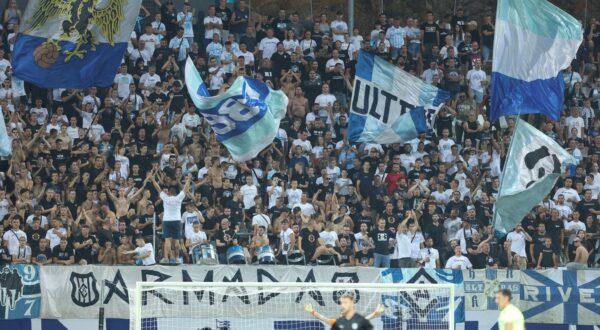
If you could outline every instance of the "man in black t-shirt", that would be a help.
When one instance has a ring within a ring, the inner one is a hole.
[[[306,227],[305,227],[300,231],[299,244],[301,251],[304,255],[306,260],[311,260],[317,248],[318,244],[319,233],[314,228],[314,220],[310,219]]]
[[[39,265],[39,266],[52,263],[53,253],[49,246],[49,240],[45,238],[41,238],[38,242],[38,245],[34,248],[32,248],[32,263]]]
[[[230,223],[228,219],[225,218],[221,220],[221,227],[217,232],[215,237],[216,239],[216,246],[219,262],[221,264],[228,264],[227,255],[227,249],[237,244],[237,239],[235,231],[230,227]]]
[[[339,239],[340,245],[339,247],[335,247],[335,251],[337,252],[338,262],[338,266],[344,266],[351,267],[355,265],[354,251],[352,249],[349,245],[345,237],[342,237]]]
[[[355,256],[355,260],[356,266],[361,266],[370,267],[372,266],[374,261],[373,258],[373,254],[370,249],[370,247],[367,243],[362,246],[362,249],[357,252]]]
[[[342,315],[336,320],[331,329],[334,330],[344,330],[348,329],[359,330],[369,330],[374,329],[373,325],[364,317],[356,312],[355,307],[355,299],[353,294],[345,293],[340,297],[341,313]]]
[[[581,219],[586,219],[590,215],[595,216],[600,210],[599,204],[597,199],[592,199],[592,190],[586,190],[584,193],[584,199],[580,201],[577,205],[576,209],[581,213]]]
[[[31,226],[26,229],[25,232],[27,235],[29,245],[33,251],[38,247],[40,240],[46,236],[46,230],[41,227],[41,221],[40,217],[35,216],[32,221]]]
[[[68,246],[67,238],[62,238],[59,245],[55,246],[53,249],[53,263],[63,265],[70,265],[74,264],[74,253],[72,248]]]
[[[386,268],[390,267],[390,254],[389,249],[390,245],[390,241],[394,240],[394,234],[390,230],[386,229],[386,219],[379,219],[377,228],[376,228],[370,232],[369,237],[372,245],[374,246],[373,250],[374,262],[374,267],[381,267]]]
[[[552,238],[546,237],[544,241],[544,244],[536,261],[537,269],[548,268],[552,268],[550,267],[556,268],[558,265],[556,252],[552,245]]]
[[[83,264],[91,264],[95,263],[95,257],[96,253],[99,249],[99,246],[95,237],[90,235],[90,229],[86,224],[81,227],[81,234],[74,239],[75,257],[76,263]]]
[[[440,44],[439,39],[440,41],[439,34],[440,28],[437,23],[435,23],[433,14],[430,10],[426,15],[426,20],[421,26],[421,33],[422,43],[424,47],[424,53],[423,58],[427,58],[430,56],[432,47]]]

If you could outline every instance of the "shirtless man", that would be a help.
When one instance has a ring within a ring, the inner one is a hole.
[[[576,237],[573,242],[575,249],[575,257],[574,261],[566,264],[566,269],[583,269],[587,268],[587,264],[589,253],[582,243],[580,238]]]
[[[145,189],[146,184],[149,180],[148,176],[144,181],[141,188],[135,192],[132,196],[129,197],[127,196],[128,190],[123,188],[119,189],[118,197],[114,196],[111,190],[106,186],[106,191],[108,195],[114,203],[116,210],[116,218],[118,219],[122,217],[127,216],[131,202],[135,200]]]
[[[123,265],[132,265],[136,263],[133,259],[131,254],[125,254],[122,252],[128,251],[134,249],[134,246],[131,244],[128,236],[124,235],[125,236],[121,236],[120,240],[121,244],[118,248],[117,251],[117,258],[118,264]]]

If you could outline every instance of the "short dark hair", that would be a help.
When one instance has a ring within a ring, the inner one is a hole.
[[[510,290],[505,288],[504,289],[500,289],[498,292],[499,294],[508,298],[510,302],[511,299],[512,301],[512,294]]]

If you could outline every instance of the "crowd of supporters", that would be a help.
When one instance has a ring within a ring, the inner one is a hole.
[[[142,8],[122,64],[110,88],[45,90],[11,77],[11,52],[23,18],[15,0],[4,10],[0,56],[0,104],[12,145],[12,155],[0,161],[0,264],[34,263],[39,265],[193,263],[265,263],[384,267],[512,268],[597,267],[599,241],[600,141],[600,25],[597,20],[586,21],[584,41],[572,66],[565,70],[565,107],[559,122],[535,115],[523,117],[572,153],[579,163],[568,168],[551,193],[505,238],[494,237],[492,222],[502,167],[515,123],[512,118],[489,122],[490,80],[495,28],[493,15],[457,9],[455,14],[428,12],[418,16],[379,14],[370,31],[350,30],[343,12],[304,18],[283,8],[273,17],[250,10],[245,0],[232,3],[222,0],[207,8],[194,8],[187,2],[179,9],[169,0]],[[452,97],[437,115],[432,131],[402,145],[352,144],[345,139],[358,50],[371,51],[408,72],[451,93]],[[188,97],[182,73],[187,57],[191,58],[212,95],[224,92],[238,76],[252,77],[288,94],[289,109],[272,144],[251,162],[234,162]]]

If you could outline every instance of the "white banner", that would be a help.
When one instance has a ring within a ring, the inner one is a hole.
[[[127,266],[106,267],[102,266],[41,267],[42,305],[41,317],[52,319],[79,318],[97,318],[100,306],[105,305],[105,318],[129,318],[129,303],[131,291],[139,281],[154,282],[290,282],[337,283],[455,283],[456,302],[455,319],[460,323],[464,318],[464,305],[462,301],[462,273],[458,271],[414,269],[404,270],[394,269],[356,268],[288,266],[259,267],[249,266],[222,266],[206,267],[191,265],[178,267],[160,266],[145,267]],[[197,307],[221,309],[224,302],[232,314],[247,315],[250,308],[269,309],[270,317],[289,318],[282,305],[301,313],[304,304],[311,303],[318,308],[337,311],[337,301],[342,291],[325,290],[321,292],[313,291],[295,293],[292,298],[288,295],[275,296],[269,293],[248,291],[248,297],[231,295],[225,299],[217,289],[191,293],[179,303]],[[373,309],[378,303],[383,303],[391,314],[383,317],[397,318],[400,311],[404,314],[400,317],[409,317],[427,322],[441,322],[445,313],[439,312],[449,305],[448,301],[432,298],[428,300],[415,290],[414,295],[398,292],[381,292],[375,293],[362,290],[358,292],[363,305]],[[160,313],[168,313],[169,302],[149,292],[144,301]]]

